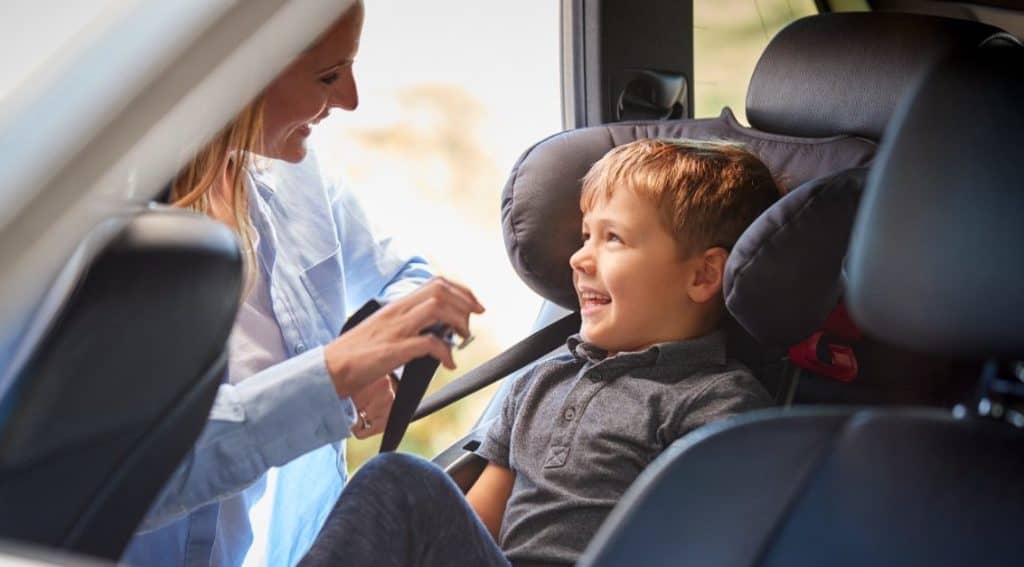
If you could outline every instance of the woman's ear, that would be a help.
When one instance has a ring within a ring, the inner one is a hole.
[[[712,247],[700,253],[693,259],[694,269],[693,277],[689,287],[688,294],[692,301],[700,304],[709,302],[720,296],[723,284],[724,272],[728,251],[721,247]]]

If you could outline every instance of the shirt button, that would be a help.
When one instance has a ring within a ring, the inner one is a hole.
[[[303,343],[298,343],[295,345],[295,349],[296,353],[301,353],[305,351],[307,346]]]
[[[568,407],[564,412],[563,416],[566,421],[572,421],[576,416],[576,409],[573,407]]]

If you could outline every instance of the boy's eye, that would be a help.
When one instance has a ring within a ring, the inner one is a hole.
[[[608,241],[613,242],[622,242],[621,238],[615,233],[613,232],[609,232],[607,237]]]
[[[585,242],[589,240],[590,236],[591,235],[587,232],[583,232],[581,235],[581,238],[583,242]]]
[[[333,72],[323,76],[321,76],[319,80],[326,85],[330,85],[334,83],[338,78],[338,72]]]

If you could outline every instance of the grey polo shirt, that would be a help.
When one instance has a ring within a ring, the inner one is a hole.
[[[719,331],[693,340],[657,344],[644,351],[622,353],[611,357],[575,336],[568,339],[569,354],[546,361],[514,384],[500,413],[477,452],[490,462],[513,469],[515,479],[500,531],[499,544],[513,563],[573,564],[614,505],[641,471],[676,439],[710,421],[772,404],[767,392],[744,366],[726,359],[724,334]]]

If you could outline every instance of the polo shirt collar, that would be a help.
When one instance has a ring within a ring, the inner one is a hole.
[[[652,378],[680,378],[702,369],[721,366],[726,363],[726,337],[724,331],[716,330],[708,334],[692,339],[659,343],[639,351],[621,352],[609,358],[607,352],[583,340],[579,334],[571,336],[567,341],[568,350],[576,359],[592,369],[599,376],[610,379],[632,371],[647,369],[644,374]]]

